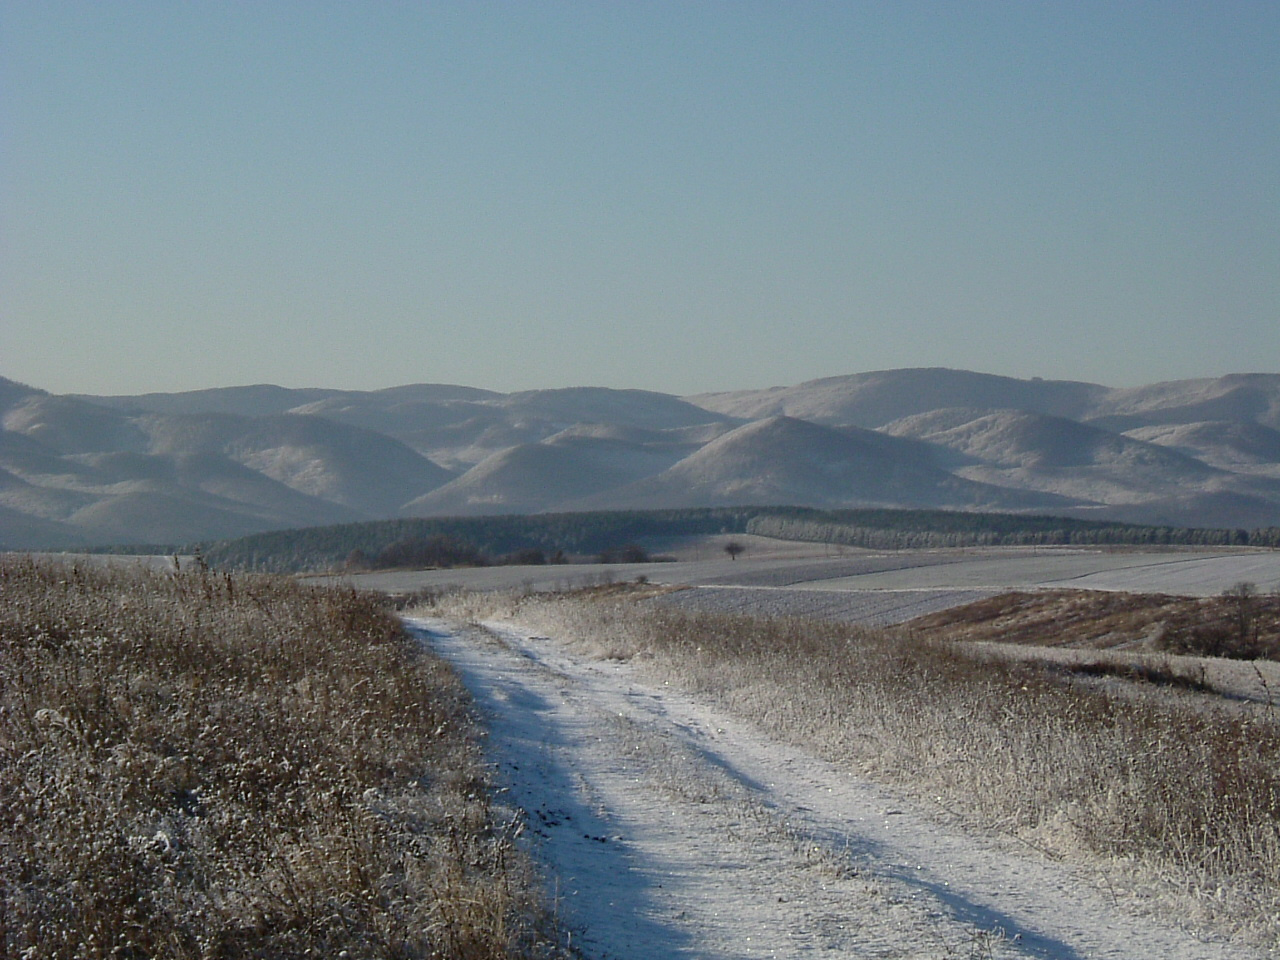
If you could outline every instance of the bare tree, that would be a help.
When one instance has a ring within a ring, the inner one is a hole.
[[[737,541],[732,540],[724,545],[723,550],[735,561],[738,555],[744,552],[746,549],[745,545]]]

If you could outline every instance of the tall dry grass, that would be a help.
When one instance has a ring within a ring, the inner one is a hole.
[[[220,576],[199,568],[174,574],[5,560],[0,560],[0,955],[17,958],[248,958],[253,957],[476,958],[551,956],[557,952],[529,873],[512,847],[513,824],[491,806],[463,689],[446,667],[417,648],[374,598],[349,591],[304,588],[282,578]]]
[[[481,599],[442,598],[463,616],[502,613],[538,631],[571,638],[593,656],[629,659],[759,724],[778,736],[809,748],[1057,855],[1121,861],[1176,888],[1183,910],[1249,939],[1280,947],[1280,720],[1273,711],[1247,715],[1213,708],[1213,698],[1139,684],[1091,680],[1043,665],[983,657],[963,645],[921,640],[903,631],[866,629],[832,622],[693,614],[639,601],[619,587],[576,597],[529,596],[504,600],[505,609],[480,610]]]

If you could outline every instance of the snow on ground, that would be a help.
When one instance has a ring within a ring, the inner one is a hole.
[[[1041,548],[997,555],[982,552],[966,553],[957,562],[916,566],[844,576],[838,574],[822,582],[823,589],[967,589],[1065,587],[1169,593],[1200,596],[1217,594],[1241,580],[1251,580],[1267,591],[1280,582],[1280,551],[1158,552],[1121,552]]]
[[[642,576],[655,583],[697,586],[787,586],[831,590],[951,590],[1073,586],[1197,595],[1214,595],[1242,580],[1252,581],[1265,591],[1280,587],[1280,551],[1222,550],[1111,550],[1062,547],[1042,548],[970,548],[946,550],[861,551],[833,557],[776,555],[744,556],[736,561],[715,557],[666,563],[634,564],[579,564],[555,566],[511,566],[470,569],[377,572],[341,578],[372,589],[404,591],[428,587],[456,586],[477,589],[551,589],[589,585],[604,580],[633,580]]]
[[[886,551],[851,551],[841,556],[824,556],[815,551],[770,551],[756,544],[756,555],[729,561],[718,548],[710,549],[708,558],[656,564],[587,564],[389,572],[357,575],[348,579],[358,586],[392,592],[455,587],[477,590],[563,590],[642,578],[656,584],[690,588],[656,600],[688,610],[729,613],[811,616],[877,625],[893,624],[1012,589],[1070,588],[1164,593],[1193,596],[1214,596],[1242,581],[1252,582],[1263,592],[1280,589],[1280,551],[1222,550],[1112,550],[1063,547]]]
[[[1280,590],[1280,552],[1240,553],[1204,556],[1200,555],[1169,557],[1143,564],[1087,573],[1059,581],[1044,582],[1041,586],[1050,587],[1064,586],[1077,588],[1210,596],[1218,594],[1243,581],[1253,583],[1264,592]]]
[[[1117,552],[1077,549],[910,551],[848,559],[763,564],[741,571],[688,577],[691,588],[654,600],[690,611],[751,614],[811,616],[879,626],[898,623],[1012,589],[1068,588],[1163,593],[1194,596],[1214,596],[1242,581],[1252,582],[1265,592],[1280,588],[1280,552]],[[659,574],[649,578],[657,582],[676,582]]]
[[[558,641],[503,624],[464,628],[436,620],[409,620],[412,630],[456,665],[489,722],[491,753],[512,804],[526,811],[534,849],[546,864],[563,914],[587,958],[799,958],[819,953],[833,957],[1000,958],[1215,960],[1251,956],[1239,947],[1204,940],[1152,916],[1084,871],[1050,861],[999,836],[970,836],[938,811],[923,811],[879,786],[781,743],[672,689],[643,683],[628,663],[581,660]]]

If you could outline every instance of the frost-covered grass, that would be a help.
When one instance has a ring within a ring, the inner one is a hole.
[[[878,626],[900,623],[985,598],[990,592],[969,590],[894,591],[890,590],[844,591],[798,588],[790,589],[724,586],[709,587],[701,586],[672,592],[654,598],[652,602],[691,612],[740,614],[771,617],[784,616],[834,620]]]
[[[490,805],[463,689],[445,665],[421,651],[372,597],[349,591],[304,588],[282,578],[224,576],[196,568],[176,574],[3,559],[0,573],[0,956],[31,958],[450,957],[479,959],[554,955],[529,873],[514,851],[507,818]]]
[[[963,644],[920,640],[903,631],[877,630],[827,621],[704,615],[635,601],[643,592],[617,587],[575,596],[441,598],[459,616],[506,615],[538,631],[572,639],[590,656],[629,659],[758,723],[776,735],[897,785],[985,826],[1007,832],[1054,855],[1120,863],[1175,890],[1185,914],[1280,947],[1280,717],[1265,707],[1245,713],[1215,709],[1213,698],[1136,683],[1115,691],[1040,664],[986,657]]]

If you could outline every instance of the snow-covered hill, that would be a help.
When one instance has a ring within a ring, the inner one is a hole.
[[[35,548],[113,541],[176,542],[272,529],[387,517],[724,504],[937,507],[1047,513],[1194,526],[1280,526],[1280,374],[1244,374],[1120,389],[1073,381],[1024,380],[949,369],[906,369],[833,377],[785,387],[680,397],[647,391],[588,387],[503,393],[465,386],[420,383],[371,392],[263,385],[121,397],[57,396],[0,377],[0,547]]]
[[[921,461],[919,449],[875,432],[853,428],[836,429],[796,418],[781,416],[753,421],[710,442],[660,474],[626,487],[593,497],[578,506],[642,508],[709,506],[743,504],[800,504],[825,507],[890,506],[904,505],[964,509],[1050,510],[1074,505],[1070,501],[1052,496],[1038,496],[969,481]]]

